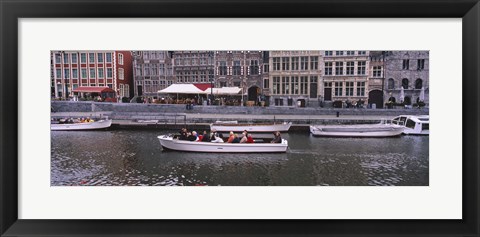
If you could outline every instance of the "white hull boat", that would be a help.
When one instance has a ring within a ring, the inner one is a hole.
[[[290,122],[288,123],[284,122],[286,123],[272,124],[237,124],[216,123],[210,124],[210,129],[212,130],[214,129],[219,132],[231,132],[229,131],[238,132],[242,132],[245,130],[249,132],[276,132],[274,131],[284,132],[288,131],[290,127],[293,124]]]
[[[51,130],[54,131],[62,131],[83,130],[91,130],[102,129],[110,127],[112,123],[112,122],[111,118],[110,120],[102,120],[91,122],[75,123],[51,124]]]
[[[429,116],[427,115],[416,116],[412,115],[401,115],[392,119],[391,123],[394,124],[404,127],[403,133],[407,135],[429,135]]]
[[[282,143],[221,143],[207,142],[191,141],[179,140],[169,135],[162,135],[157,137],[158,138],[163,149],[180,151],[195,152],[222,153],[283,153],[287,151],[288,145],[288,141],[282,138]]]
[[[397,125],[385,124],[364,124],[360,125],[324,125],[310,126],[310,131],[314,136],[337,137],[393,137],[401,135],[403,131],[403,127]]]

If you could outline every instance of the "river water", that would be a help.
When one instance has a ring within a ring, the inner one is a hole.
[[[51,186],[182,186],[314,186],[318,185],[339,186],[429,186],[429,136],[405,136],[394,138],[328,138],[314,137],[307,133],[285,133],[281,136],[289,141],[289,149],[287,153],[273,154],[227,154],[193,153],[170,151],[163,151],[156,136],[174,132],[161,130],[110,130],[106,131],[51,131]]]

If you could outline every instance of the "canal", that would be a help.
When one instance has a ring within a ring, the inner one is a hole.
[[[326,138],[314,137],[307,133],[285,133],[281,136],[289,141],[289,149],[287,153],[275,154],[229,154],[191,153],[171,151],[163,151],[156,136],[175,132],[162,130],[138,130],[115,129],[106,131],[51,131],[51,186],[58,186],[228,186],[392,186],[429,186],[429,136],[405,136],[394,138]]]

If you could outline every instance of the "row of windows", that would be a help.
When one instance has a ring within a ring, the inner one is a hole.
[[[151,76],[162,75],[160,76],[166,75],[168,76],[173,75],[173,68],[165,68],[165,64],[145,64],[143,65],[143,69],[142,71],[142,66],[137,66],[135,70],[136,73],[134,74],[137,76]]]
[[[229,68],[226,61],[220,61],[219,63],[218,70],[217,68],[218,75],[243,75],[242,71],[244,68],[241,64],[241,61],[233,61],[233,65],[230,70],[228,70]],[[247,75],[256,75],[260,73],[260,68],[258,62],[258,60],[252,60],[251,59],[249,67],[244,67],[248,69]]]
[[[346,62],[325,62],[324,73],[324,75],[366,75],[366,61],[359,61],[356,63],[354,61],[348,61]],[[335,74],[332,73],[335,72]]]
[[[401,86],[402,87],[405,89],[420,89],[423,87],[423,80],[419,78],[415,80],[415,82],[413,86],[413,88],[410,87],[410,82],[407,78],[403,78],[401,82],[402,83]],[[390,89],[396,89],[395,86],[395,81],[393,78],[389,78],[388,81],[387,88]]]
[[[105,62],[110,63],[112,62],[112,53],[88,53],[88,62],[91,63],[101,63]],[[72,64],[78,63],[78,53],[63,53],[63,63],[74,63]],[[87,53],[80,53],[80,63],[87,63]],[[61,63],[62,61],[62,54],[60,53],[56,53],[55,56],[55,63]],[[118,62],[121,66],[124,63],[123,54],[119,53],[118,56]]]
[[[418,59],[417,62],[417,70],[423,70],[425,67],[425,59]],[[410,60],[408,59],[404,59],[403,62],[402,69],[405,70],[409,70],[410,68]]]
[[[335,52],[336,57],[337,56],[345,56],[343,55],[352,56],[357,55],[361,56],[365,56],[366,55],[366,51],[330,51],[325,51],[325,56],[331,56],[335,55],[333,53]]]
[[[333,87],[335,97],[336,96],[365,96],[365,82],[358,82],[349,81],[345,82],[334,82]],[[324,84],[325,88],[332,88],[332,82],[327,82]],[[353,93],[356,92],[355,94]]]
[[[185,58],[183,59],[174,59],[174,61],[175,65],[180,66],[187,66],[206,65],[213,65],[213,58]]]
[[[83,68],[81,69],[80,70],[80,74],[81,78],[83,79],[87,79],[87,72],[89,78],[105,78],[105,76],[108,78],[112,78],[113,76],[113,69],[111,68],[107,68],[106,71],[106,75],[105,73],[105,69],[101,68],[96,69],[92,68],[87,71],[87,69]],[[63,72],[63,78],[67,79],[72,78],[76,79],[79,75],[78,73],[79,73],[78,69],[64,69]],[[118,72],[118,79],[124,80],[124,69],[119,67]],[[56,69],[56,78],[58,79],[62,78],[62,70],[60,69]]]
[[[168,81],[160,80],[138,80],[137,82],[136,80],[136,85],[144,85],[148,86],[149,85],[159,85],[164,86],[165,84],[170,85],[174,84],[173,83],[173,81],[169,80]]]
[[[290,94],[297,95],[301,94],[305,95],[308,94],[308,86],[313,84],[317,84],[318,80],[318,76],[302,76],[282,77],[276,76],[272,78],[272,94]]]
[[[319,57],[317,56],[302,56],[300,57],[276,57],[272,58],[273,66],[273,71],[279,71],[281,70],[286,71],[290,70],[294,71],[303,70],[318,70],[318,65]]]

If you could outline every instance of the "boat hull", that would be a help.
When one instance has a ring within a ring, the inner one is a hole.
[[[400,136],[403,131],[403,127],[399,126],[391,125],[381,125],[367,125],[333,126],[310,126],[310,130],[311,134],[315,136],[334,137],[391,137]]]
[[[274,124],[267,124],[263,125],[259,124],[211,124],[210,127],[211,130],[215,129],[216,131],[221,132],[231,132],[229,131],[238,132],[242,132],[246,130],[246,131],[251,132],[276,132],[274,131],[284,132],[288,131],[291,125],[291,121],[290,123]]]
[[[63,124],[51,124],[51,130],[54,131],[66,131],[87,130],[94,130],[107,128],[111,126],[112,122],[112,120],[101,120],[97,121],[88,123],[83,123]]]
[[[282,143],[223,143],[203,142],[187,141],[175,139],[172,136],[163,135],[158,137],[161,145],[164,149],[180,151],[193,152],[221,153],[282,153],[286,152],[288,147],[288,143],[286,140],[282,140]]]

